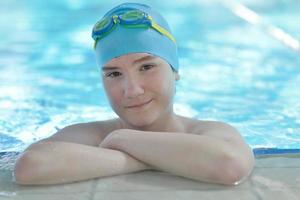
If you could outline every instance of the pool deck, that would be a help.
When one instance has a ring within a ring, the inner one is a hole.
[[[163,200],[203,199],[207,200],[212,199],[233,200],[231,199],[248,200],[278,200],[286,199],[289,200],[300,200],[300,154],[295,154],[291,155],[282,155],[262,156],[256,157],[256,163],[253,172],[249,178],[241,184],[237,186],[225,186],[214,184],[208,184],[191,180],[157,171],[145,171],[136,173],[96,179],[88,181],[52,186],[19,186],[12,182],[11,170],[0,170],[0,200],[4,199],[15,200],[55,200],[59,199],[68,200],[94,200],[98,199],[121,200],[127,199],[148,200],[158,199]]]

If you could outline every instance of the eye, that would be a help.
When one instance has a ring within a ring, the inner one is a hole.
[[[151,69],[156,66],[154,65],[156,64],[144,64],[146,65],[142,65],[141,70],[142,71],[146,71]]]
[[[119,76],[122,74],[119,72],[115,71],[113,72],[107,73],[106,72],[105,77],[114,78]]]

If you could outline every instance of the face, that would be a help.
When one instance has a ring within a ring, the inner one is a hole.
[[[103,84],[111,105],[113,109],[118,115],[129,127],[136,128],[146,127],[151,125],[173,115],[173,97],[175,93],[175,81],[179,79],[178,73],[173,72],[169,64],[161,58],[145,53],[134,53],[115,58],[111,60],[102,67],[102,76]]]

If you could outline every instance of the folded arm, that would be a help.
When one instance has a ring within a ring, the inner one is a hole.
[[[150,169],[148,166],[125,153],[120,151],[85,145],[76,143],[51,141],[52,142],[40,142],[30,146],[20,157],[15,164],[14,175],[16,183],[24,185],[36,185],[51,184],[66,183],[100,177],[110,176],[129,173],[143,170]]]
[[[150,165],[156,169],[171,173],[176,175],[201,181],[231,185],[236,185],[249,175],[253,167],[254,158],[251,150],[242,140],[238,133],[234,130],[227,127],[227,131],[234,131],[225,135],[226,127],[223,131],[224,134],[215,134],[221,130],[208,132],[201,135],[182,133],[154,132],[149,132],[125,129],[118,130],[111,133],[99,146],[119,150],[125,152],[147,164]],[[231,135],[231,137],[224,136]]]

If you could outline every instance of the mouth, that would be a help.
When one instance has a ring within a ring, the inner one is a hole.
[[[128,109],[132,108],[130,109],[135,108],[139,108],[143,107],[147,105],[151,102],[152,102],[152,99],[149,99],[151,100],[142,103],[130,105],[131,106],[127,106],[124,108],[130,108]]]

